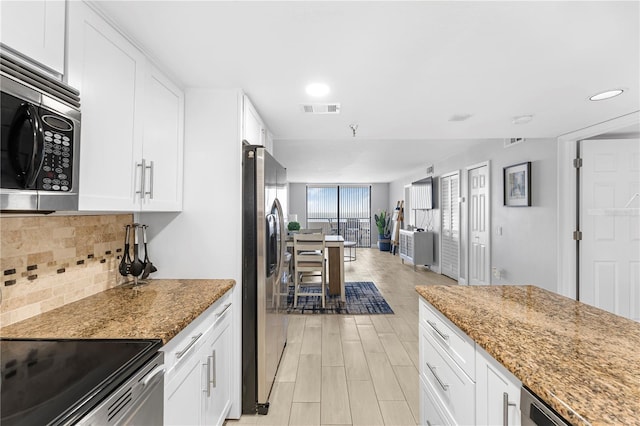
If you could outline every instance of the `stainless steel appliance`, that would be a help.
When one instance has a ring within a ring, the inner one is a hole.
[[[0,120],[1,135],[0,192],[0,211],[73,211],[78,209],[78,174],[80,126],[79,92],[35,69],[25,65],[2,52],[0,58],[1,115]]]
[[[267,414],[269,407],[269,397],[286,341],[287,330],[286,303],[288,284],[282,277],[284,270],[283,262],[286,245],[286,233],[282,208],[279,199],[286,199],[286,169],[277,162],[263,147],[247,145],[243,147],[243,265],[242,354],[243,386],[242,401],[243,413],[254,413]]]
[[[0,405],[1,409],[0,422],[3,426],[20,425],[106,425],[137,424],[160,425],[163,420],[164,381],[163,353],[159,351],[161,340],[63,339],[2,339],[0,341],[1,370],[2,380]]]
[[[521,426],[562,426],[570,424],[549,407],[532,392],[524,386],[521,389],[521,402],[520,406],[521,410]]]

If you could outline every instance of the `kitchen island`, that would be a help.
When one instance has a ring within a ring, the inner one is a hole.
[[[640,324],[534,286],[455,286],[419,286],[415,289],[428,303],[456,326],[528,388],[569,422],[576,425],[599,424],[640,424]]]
[[[159,279],[134,287],[125,285],[116,287],[0,329],[0,336],[7,338],[69,338],[73,339],[100,338],[129,339],[161,339],[164,345],[231,289],[235,284],[235,280],[181,279]]]

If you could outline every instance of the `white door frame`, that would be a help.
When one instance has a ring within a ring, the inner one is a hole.
[[[465,195],[462,202],[467,204],[465,211],[465,224],[466,228],[465,237],[466,241],[464,242],[465,264],[466,269],[464,277],[464,280],[459,279],[460,284],[467,284],[470,282],[470,278],[468,277],[470,268],[470,258],[469,254],[470,250],[470,222],[470,204],[468,203],[470,190],[469,179],[469,174],[470,170],[486,166],[488,171],[487,176],[487,188],[488,192],[487,209],[487,227],[488,231],[487,249],[489,266],[491,266],[492,250],[491,242],[492,236],[492,225],[491,206],[492,200],[491,177],[491,160],[483,161],[466,167],[464,172],[465,186]],[[489,271],[489,284],[491,284],[492,279],[492,275]],[[459,263],[459,277],[461,266],[459,261]]]
[[[636,112],[563,135],[558,137],[558,151],[557,174],[558,178],[557,205],[557,228],[558,232],[557,245],[558,260],[557,265],[557,293],[575,299],[576,295],[576,271],[577,267],[576,244],[572,237],[576,224],[577,211],[576,204],[576,171],[573,165],[573,160],[576,156],[578,141],[620,129],[640,123],[640,110]]]

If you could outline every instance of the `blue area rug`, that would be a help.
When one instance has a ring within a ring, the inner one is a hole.
[[[287,300],[287,313],[330,314],[393,314],[394,312],[382,296],[373,282],[346,282],[345,287],[346,303],[342,302],[339,296],[328,296],[326,300],[325,307],[322,309],[320,297],[312,296],[299,296],[298,303],[297,309],[293,307],[294,291],[294,287],[290,285]],[[305,289],[305,291],[316,292],[320,293],[320,287],[315,288],[311,287]]]

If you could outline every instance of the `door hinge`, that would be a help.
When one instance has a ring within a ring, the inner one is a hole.
[[[582,159],[583,158],[575,158],[573,161],[573,167],[578,169],[582,167],[583,164]]]
[[[573,232],[573,240],[577,241],[581,241],[582,239],[582,231],[577,230]]]

